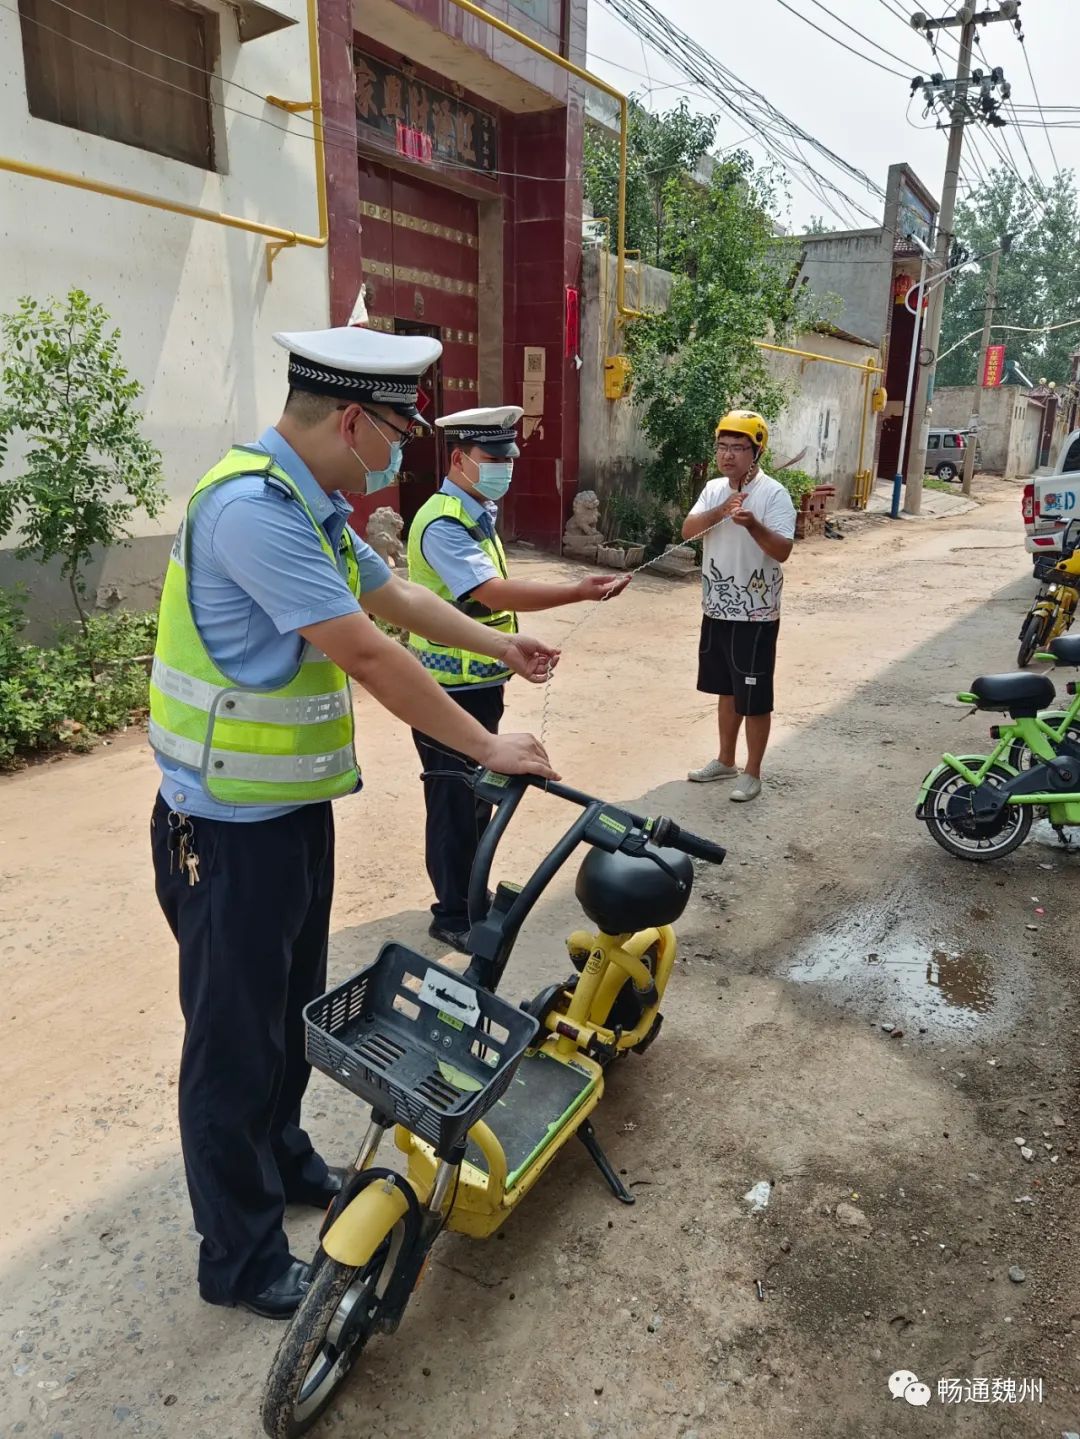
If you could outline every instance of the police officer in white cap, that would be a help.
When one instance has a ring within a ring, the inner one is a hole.
[[[235,447],[197,483],[165,578],[151,686],[150,738],[162,775],[151,825],[157,896],[180,947],[180,998],[186,1025],[179,1081],[180,1127],[188,1185],[201,1244],[198,1279],[203,1299],[281,1318],[296,1310],[305,1290],[306,1268],[291,1256],[282,1226],[289,1202],[325,1207],[340,1187],[342,1172],[329,1170],[300,1124],[301,1101],[310,1072],[304,1057],[302,1008],[324,990],[335,849],[331,801],[360,789],[349,678],[356,680],[403,723],[423,726],[437,743],[499,771],[552,775],[544,748],[529,734],[498,736],[442,691],[412,654],[385,636],[366,616],[374,615],[453,650],[469,650],[530,680],[541,680],[557,652],[507,629],[484,626],[422,587],[399,580],[346,525],[352,508],[342,492],[393,484],[403,448],[420,419],[416,406],[418,378],[442,352],[437,341],[346,328],[274,337],[289,351],[289,392],[283,416],[254,443]]]
[[[591,576],[566,584],[511,579],[496,527],[498,502],[509,489],[519,452],[516,429],[524,410],[507,405],[461,411],[434,421],[444,433],[450,455],[449,474],[438,492],[421,507],[410,527],[408,546],[409,578],[478,620],[486,630],[512,637],[518,630],[517,613],[611,598],[624,589],[630,577]],[[466,768],[465,761],[454,759],[427,726],[414,729],[414,740],[423,765],[426,809],[426,864],[435,894],[430,934],[447,945],[468,954],[468,881],[476,849],[491,812],[452,771]],[[497,733],[504,709],[504,688],[511,670],[482,646],[450,645],[414,631],[409,643],[423,664],[454,701],[492,733]]]

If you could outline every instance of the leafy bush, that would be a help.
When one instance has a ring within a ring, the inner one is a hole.
[[[796,510],[800,507],[803,497],[813,491],[818,484],[818,480],[807,472],[795,467],[775,473],[768,471],[779,482],[784,486],[791,498]]]
[[[648,468],[648,488],[659,499],[686,513],[712,464],[716,421],[733,405],[755,409],[769,417],[781,412],[788,398],[786,388],[774,380],[755,340],[766,335],[780,343],[820,317],[821,303],[798,284],[799,247],[776,237],[773,219],[779,198],[771,172],[756,170],[744,154],[718,162],[708,187],[684,185],[676,177],[666,181],[667,265],[675,275],[667,311],[636,320],[626,330],[626,346],[634,367],[634,397],[644,434],[656,456]]]
[[[0,355],[0,466],[4,465],[11,439],[21,440],[16,474],[5,473],[0,487],[0,538],[18,530],[17,556],[43,564],[57,557],[81,623],[88,619],[85,571],[96,550],[128,542],[131,522],[138,512],[154,517],[164,506],[160,453],[141,434],[142,417],[136,405],[143,389],[121,362],[119,331],[108,331],[108,314],[82,291],[74,288],[63,301],[23,298],[14,312],[0,316],[2,347]]]
[[[613,529],[613,538],[643,544],[647,559],[654,558],[665,550],[676,537],[675,525],[667,508],[651,497],[643,499],[617,492],[611,499],[611,522]]]
[[[20,637],[25,623],[20,595],[0,590],[0,768],[13,768],[22,757],[62,746],[86,750],[96,736],[126,725],[134,713],[146,709],[148,698],[147,657],[153,652],[156,630],[156,614],[119,613],[88,618],[86,626],[64,629],[50,648],[25,643]]]

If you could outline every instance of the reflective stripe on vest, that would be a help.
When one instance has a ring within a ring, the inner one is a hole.
[[[410,528],[407,557],[410,581],[421,585],[480,623],[504,633],[513,634],[518,630],[516,614],[508,610],[490,611],[479,602],[459,601],[450,591],[439,574],[425,559],[422,548],[423,536],[429,525],[442,519],[460,523],[496,567],[502,578],[508,578],[505,554],[497,534],[486,535],[469,515],[460,499],[440,492],[430,498],[417,513]],[[448,688],[509,679],[510,673],[507,667],[488,656],[438,645],[421,635],[410,633],[409,647],[436,681]]]
[[[241,476],[260,475],[301,506],[331,562],[339,562],[324,531],[289,475],[262,452],[236,448],[195,487],[171,555],[162,595],[150,691],[150,744],[159,755],[198,772],[209,796],[231,805],[297,804],[331,799],[354,792],[361,782],[354,750],[354,723],[350,690],[345,672],[308,643],[301,648],[292,677],[272,690],[240,686],[215,665],[202,641],[192,615],[188,585],[190,519],[194,500],[210,487]],[[348,529],[342,535],[340,559],[351,590],[360,595],[359,571]]]

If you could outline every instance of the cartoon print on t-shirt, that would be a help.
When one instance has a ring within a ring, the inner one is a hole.
[[[763,570],[759,568],[751,576],[749,581],[743,588],[743,592],[746,596],[745,609],[749,613],[762,608],[768,608],[770,604],[770,586],[765,577]]]
[[[770,610],[778,611],[780,607],[782,592],[784,584],[784,570],[778,566],[774,566],[767,592],[766,601]]]
[[[736,617],[743,612],[744,606],[741,587],[736,584],[733,575],[728,576],[722,575],[714,560],[710,560],[707,572],[702,570],[704,608],[707,613],[716,617]]]

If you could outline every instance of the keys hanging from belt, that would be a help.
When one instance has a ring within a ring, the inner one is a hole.
[[[195,848],[194,828],[190,816],[171,810],[168,817],[169,832],[168,845],[170,860],[170,873],[174,873],[174,867],[178,867],[181,874],[186,874],[189,886],[194,887],[199,881],[199,858]]]

